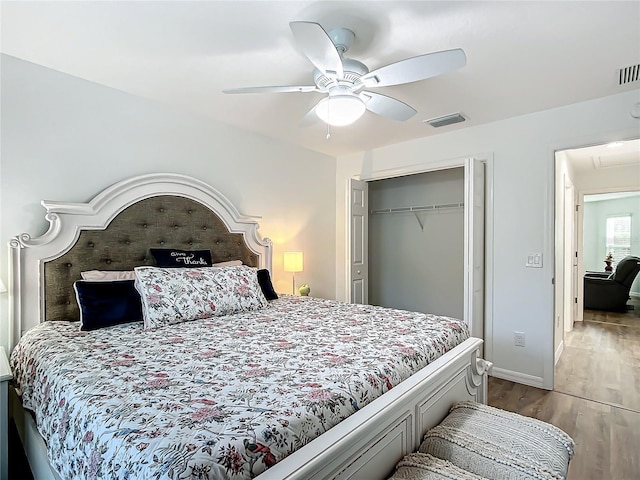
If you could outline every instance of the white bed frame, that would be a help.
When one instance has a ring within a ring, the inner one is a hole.
[[[440,422],[455,401],[470,400],[487,403],[487,374],[491,364],[481,359],[482,339],[470,338],[385,394],[262,474],[260,480],[352,479],[373,480],[388,478],[395,465],[405,454],[416,450],[425,431]],[[258,255],[260,267],[271,270],[272,242],[258,234],[257,217],[244,216],[219,192],[199,180],[176,174],[153,174],[136,177],[117,183],[100,193],[89,202],[72,204],[42,201],[50,228],[41,237],[33,238],[25,233],[10,240],[11,263],[10,302],[12,325],[12,348],[25,331],[44,321],[44,264],[66,253],[75,243],[81,231],[104,229],[116,215],[129,206],[146,198],[162,195],[175,195],[192,199],[206,206],[220,217],[231,232],[242,233],[249,249]],[[23,409],[14,391],[11,396],[11,413],[14,419],[35,479],[61,479],[49,464],[44,440],[39,434],[31,414]]]

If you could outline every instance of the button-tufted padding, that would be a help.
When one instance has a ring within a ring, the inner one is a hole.
[[[258,266],[257,256],[247,247],[241,233],[230,233],[220,218],[205,206],[191,199],[173,196],[158,196],[142,200],[124,210],[114,218],[105,230],[86,230],[81,232],[75,245],[64,255],[44,264],[45,316],[46,320],[79,320],[79,313],[72,284],[81,278],[80,272],[88,270],[130,270],[137,266],[154,264],[152,258],[148,253],[151,247],[190,249],[211,249],[213,262],[241,259],[245,265]]]

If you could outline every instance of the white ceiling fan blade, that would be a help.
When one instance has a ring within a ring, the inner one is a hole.
[[[301,50],[309,59],[317,69],[329,76],[343,78],[343,66],[341,57],[339,53],[331,39],[324,29],[318,24],[313,22],[295,21],[289,24],[298,45]]]
[[[401,121],[406,121],[417,113],[412,107],[394,98],[380,94],[366,91],[359,94],[360,98],[364,101],[367,110],[379,115]]]
[[[259,87],[247,87],[228,89],[223,90],[223,93],[230,94],[259,93],[279,93],[300,92],[304,93],[309,92],[318,91],[317,86],[261,86]]]
[[[298,123],[298,127],[309,127],[315,125],[320,122],[320,121],[315,111],[317,105],[316,103]]]
[[[431,53],[405,59],[375,70],[363,76],[362,79],[367,87],[379,87],[410,83],[436,76],[458,69],[466,65],[466,55],[462,49],[454,49]]]

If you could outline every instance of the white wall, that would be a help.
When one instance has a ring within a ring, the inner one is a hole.
[[[629,115],[630,110],[640,97],[639,90],[577,104],[469,128],[338,158],[336,195],[337,209],[337,298],[344,298],[346,273],[344,260],[346,182],[348,178],[419,164],[429,165],[451,159],[491,152],[493,156],[493,223],[494,261],[489,270],[494,273],[488,280],[488,294],[492,296],[492,318],[487,320],[492,326],[485,339],[490,343],[495,375],[525,383],[552,388],[553,366],[553,314],[554,192],[554,151],[624,138],[637,138],[640,134],[640,122]],[[543,253],[543,269],[525,268],[527,253]],[[526,347],[514,347],[513,331],[526,332]]]
[[[631,243],[631,253],[640,257],[640,196],[589,202],[584,203],[584,253],[583,258],[585,270],[598,271],[604,271],[604,262],[606,238],[606,218],[613,215],[624,214],[631,214],[632,218]],[[640,276],[632,284],[631,293],[640,296]]]
[[[290,293],[291,276],[282,270],[282,253],[286,250],[302,250],[305,254],[305,271],[296,275],[297,282],[311,284],[312,295],[333,298],[335,290],[335,158],[281,143],[213,121],[7,56],[1,56],[1,83],[0,243],[6,247],[0,250],[0,278],[7,284],[7,245],[10,237],[25,232],[37,237],[47,229],[41,199],[74,202],[86,202],[103,189],[116,182],[135,175],[157,172],[171,172],[189,175],[209,183],[233,202],[242,214],[262,216],[260,233],[274,241],[274,284],[278,291]],[[0,303],[0,343],[6,346],[8,315],[5,294]]]

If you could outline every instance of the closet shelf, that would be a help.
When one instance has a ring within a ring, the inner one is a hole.
[[[402,207],[383,209],[371,210],[369,214],[375,215],[379,214],[396,213],[406,213],[428,211],[435,210],[439,210],[453,208],[457,208],[464,207],[464,203],[450,203],[448,204],[442,204],[430,205],[416,206]]]
[[[447,204],[426,205],[420,206],[414,206],[383,209],[371,210],[369,214],[375,215],[393,213],[413,213],[420,226],[421,230],[424,231],[424,219],[419,216],[419,213],[433,211],[465,207],[463,203],[449,203]]]

